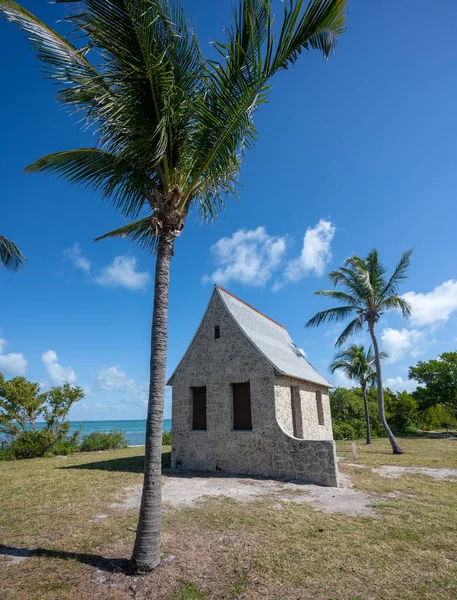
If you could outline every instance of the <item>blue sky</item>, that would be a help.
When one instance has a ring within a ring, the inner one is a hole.
[[[386,265],[393,266],[403,250],[415,246],[410,275],[402,290],[413,305],[413,318],[406,322],[397,313],[387,314],[377,328],[382,347],[390,353],[384,377],[393,388],[413,388],[407,380],[407,366],[457,347],[457,245],[456,226],[457,152],[457,114],[454,101],[457,91],[457,6],[454,0],[441,0],[439,10],[430,10],[429,0],[367,2],[350,0],[347,28],[337,52],[326,64],[318,54],[303,55],[294,67],[276,77],[269,103],[255,115],[260,137],[254,151],[247,155],[243,169],[239,201],[228,200],[225,212],[213,224],[203,225],[191,217],[177,245],[173,261],[170,299],[168,373],[173,370],[194,333],[216,281],[284,325],[315,367],[325,375],[334,353],[335,328],[304,329],[303,324],[317,311],[331,305],[312,293],[329,285],[324,275],[352,253],[363,255],[376,245]],[[23,374],[48,386],[68,380],[86,388],[86,398],[72,410],[72,419],[145,418],[154,259],[122,239],[92,243],[95,237],[123,224],[122,217],[92,192],[51,177],[23,175],[22,168],[42,154],[94,144],[91,134],[82,132],[54,100],[52,86],[42,79],[37,62],[20,33],[11,24],[0,22],[2,134],[0,138],[1,214],[0,231],[18,244],[30,261],[19,275],[0,271],[0,370],[8,376]],[[231,0],[187,0],[188,11],[195,17],[203,48],[207,48],[210,37],[221,38],[222,24],[230,18]],[[62,15],[61,7],[34,0],[24,1],[25,6],[52,24]],[[170,416],[170,399],[166,399],[166,416]]]

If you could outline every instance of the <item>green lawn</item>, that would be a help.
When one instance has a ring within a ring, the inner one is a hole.
[[[340,442],[338,448],[341,471],[349,475],[356,487],[373,495],[376,511],[374,516],[352,516],[319,512],[307,504],[294,504],[266,498],[245,505],[226,499],[206,499],[190,509],[165,509],[163,542],[164,562],[153,574],[142,578],[128,576],[122,571],[131,551],[136,523],[136,510],[119,511],[110,507],[124,488],[141,483],[142,447],[57,458],[0,463],[0,541],[18,555],[31,555],[25,561],[12,565],[0,555],[0,600],[109,600],[133,598],[192,600],[217,599],[317,599],[322,600],[457,599],[457,484],[415,474],[390,479],[354,465],[349,442]],[[400,440],[408,454],[401,456],[390,455],[387,440],[376,440],[371,449],[358,442],[358,463],[369,466],[390,465],[457,468],[457,439],[412,439]]]

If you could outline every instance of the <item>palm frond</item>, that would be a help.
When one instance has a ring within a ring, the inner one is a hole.
[[[139,247],[152,253],[156,251],[158,240],[158,236],[156,236],[149,216],[123,226],[117,229],[96,238],[94,241],[96,241],[113,237],[122,238],[127,238],[136,243]]]
[[[389,280],[382,290],[382,297],[387,298],[390,296],[398,294],[399,282],[407,278],[407,272],[410,266],[410,260],[414,249],[411,248],[402,254],[401,258]]]
[[[136,217],[146,201],[145,194],[150,193],[153,185],[159,185],[158,176],[152,171],[148,173],[136,168],[127,160],[96,148],[83,148],[75,150],[64,151],[43,156],[25,168],[26,173],[50,173],[66,179],[74,184],[90,187],[96,191],[100,191],[105,199],[109,199],[111,203],[129,217]]]
[[[14,271],[18,271],[22,267],[26,261],[25,257],[17,246],[10,240],[4,236],[0,235],[0,262],[6,269],[10,269]]]
[[[339,37],[345,30],[345,11],[348,0],[311,0],[303,11],[304,1],[293,2],[292,0],[285,0],[284,5],[284,15],[283,22],[275,55],[269,71],[274,72],[280,68],[287,68],[289,64],[293,64],[303,51],[307,52],[311,49],[316,49],[321,51],[326,59],[336,49]]]
[[[363,330],[364,321],[361,317],[357,317],[352,321],[351,321],[337,339],[335,345],[338,347],[343,345],[351,335],[358,333]]]
[[[391,296],[385,300],[383,304],[386,310],[394,309],[401,310],[403,317],[408,318],[411,314],[411,307],[410,303],[403,298],[399,296]]]
[[[336,307],[319,312],[305,324],[305,327],[316,327],[324,323],[339,322],[347,318],[352,315],[354,311],[353,307]]]
[[[349,306],[353,307],[354,309],[358,307],[359,299],[353,295],[335,290],[323,290],[315,292],[316,295],[320,295],[328,297],[338,301],[343,304]]]

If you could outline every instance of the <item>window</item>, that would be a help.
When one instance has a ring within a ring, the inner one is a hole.
[[[303,429],[302,414],[300,394],[300,390],[298,386],[291,386],[291,403],[292,413],[293,433],[294,437],[299,438],[303,438]]]
[[[192,387],[192,430],[207,430],[206,407],[206,387]]]
[[[220,326],[218,325],[216,326],[215,327],[215,339],[221,338],[220,337]]]
[[[318,419],[318,423],[320,426],[324,426],[325,424],[324,416],[322,399],[322,395],[320,391],[316,391],[316,399],[317,409]]]
[[[234,430],[252,430],[251,410],[250,387],[249,381],[244,383],[236,383],[232,384],[233,404],[233,426]]]

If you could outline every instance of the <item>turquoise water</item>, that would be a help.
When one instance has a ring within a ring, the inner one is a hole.
[[[146,420],[112,420],[110,421],[71,421],[70,433],[81,427],[83,427],[82,436],[95,432],[107,432],[113,429],[121,430],[124,434],[127,440],[129,445],[140,445],[144,444],[146,424]],[[163,432],[171,430],[171,419],[164,419],[163,428]],[[42,427],[44,423],[37,423],[38,428]]]
[[[71,424],[70,433],[83,426],[82,436],[89,434],[95,431],[100,432],[107,432],[113,429],[121,430],[124,434],[127,440],[129,445],[139,445],[144,444],[146,425],[146,420],[115,420],[111,421],[72,421]],[[164,419],[163,427],[163,431],[171,431],[171,419]]]

